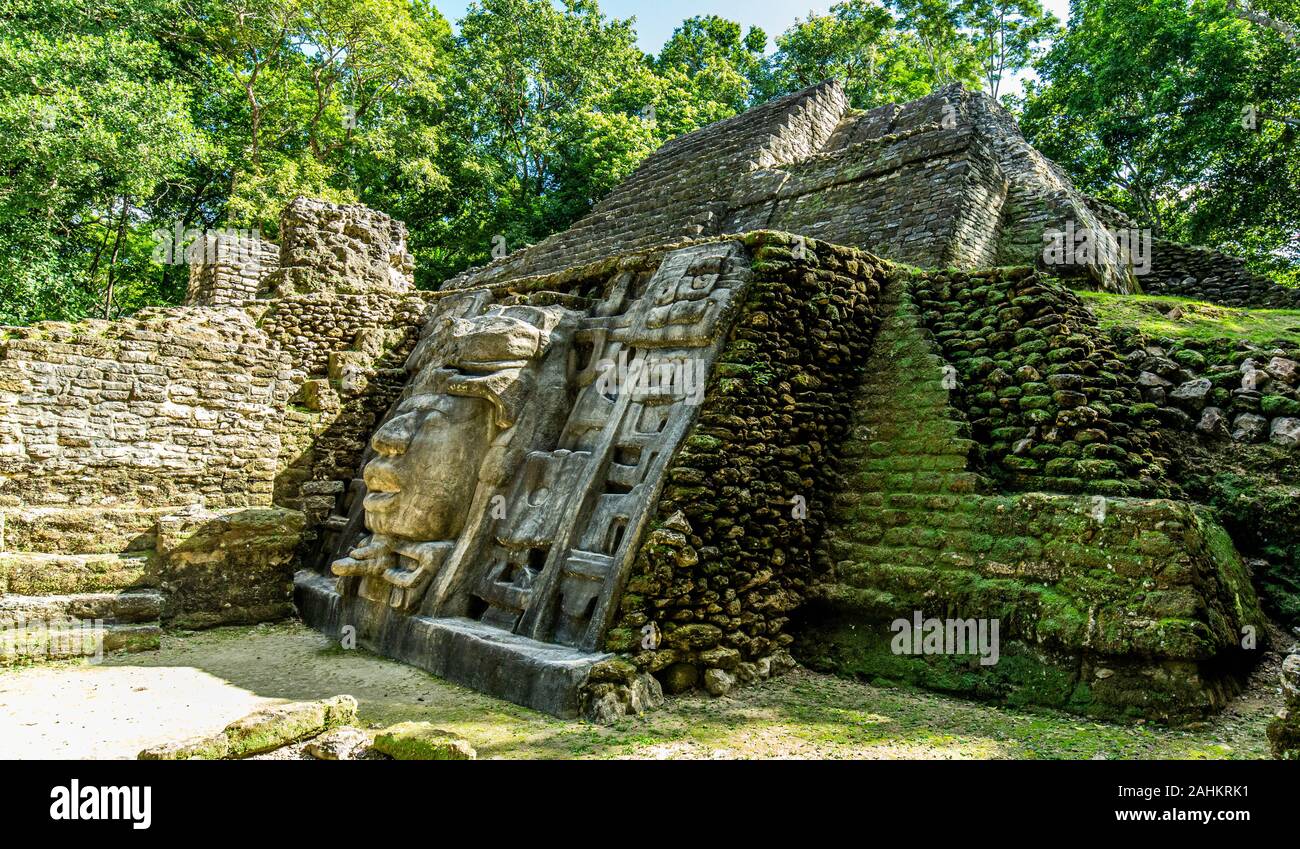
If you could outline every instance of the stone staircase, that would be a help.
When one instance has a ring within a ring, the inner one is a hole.
[[[154,532],[158,517],[177,508],[140,508],[41,507],[0,509],[0,665],[36,660],[92,656],[115,651],[143,651],[159,648],[164,595],[160,590]]]

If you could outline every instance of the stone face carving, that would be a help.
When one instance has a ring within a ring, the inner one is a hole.
[[[510,688],[546,687],[535,656],[564,657],[556,668],[570,669],[599,652],[673,452],[692,424],[730,315],[749,276],[749,258],[741,242],[719,240],[671,251],[655,265],[616,271],[592,295],[542,306],[553,293],[507,294],[479,288],[449,292],[437,298],[430,321],[406,368],[412,376],[403,397],[371,439],[371,457],[364,468],[364,497],[353,501],[353,511],[364,510],[364,533],[345,540],[330,570],[339,578],[326,605],[334,626],[358,622],[363,641],[409,661],[416,633],[432,653],[457,651],[455,658],[418,658],[426,668],[493,690],[488,667],[500,663],[503,644],[530,672],[511,678]],[[548,696],[512,691],[503,695],[548,709]],[[444,639],[423,633],[445,621]],[[556,655],[565,646],[584,654]],[[466,656],[483,650],[482,664]]]
[[[558,308],[507,307],[468,320],[450,319],[412,358],[421,364],[404,400],[371,440],[374,455],[362,472],[368,493],[363,500],[366,527],[374,533],[331,567],[336,575],[363,577],[361,595],[407,611],[413,608],[461,534],[490,451],[503,432],[512,427],[533,385],[535,365],[551,345],[550,332],[563,316]]]

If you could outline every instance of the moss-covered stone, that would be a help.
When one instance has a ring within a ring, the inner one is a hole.
[[[464,737],[435,727],[428,722],[404,722],[389,727],[375,734],[373,749],[398,760],[476,760],[476,752]]]
[[[320,701],[286,703],[261,709],[233,722],[219,733],[176,743],[170,743],[144,750],[137,756],[143,760],[238,759],[270,751],[317,735],[329,729],[350,724],[356,719],[357,702],[352,696],[343,695]]]
[[[1050,705],[1102,717],[1136,716],[1177,721],[1200,716],[1227,703],[1254,654],[1242,646],[1247,628],[1262,638],[1264,625],[1245,565],[1227,535],[1210,514],[1178,501],[1123,496],[1153,484],[1131,477],[1143,471],[1163,473],[1164,459],[1153,466],[1152,433],[1141,439],[1132,418],[1124,428],[1108,428],[1115,373],[1091,365],[1030,363],[1018,353],[1007,365],[973,367],[946,344],[928,342],[926,331],[967,306],[946,301],[919,317],[902,296],[896,312],[884,319],[852,428],[863,448],[847,443],[843,490],[825,546],[831,570],[809,590],[809,602],[795,614],[796,655],[815,668],[1021,704]],[[891,650],[894,620],[910,620],[917,610],[926,618],[997,621],[1002,644],[998,663],[986,666],[970,655],[900,655]],[[1050,415],[1091,410],[1069,435],[1025,443],[1033,423],[1003,423],[981,430],[969,417],[996,418],[980,403],[993,393],[1001,405],[1027,396],[996,391],[1012,379],[1050,402]],[[921,468],[940,443],[927,435],[969,431],[974,445],[938,491],[921,491],[915,475],[875,474],[901,464]],[[953,297],[965,285],[969,304],[983,304],[1003,287],[954,276],[927,297]],[[1067,325],[1055,310],[1070,297],[1045,284],[1032,295],[1045,320]],[[994,495],[983,470],[1005,485],[1038,485],[1076,494],[1031,492]],[[1082,349],[1087,323],[1076,316],[1075,331],[1053,330],[1063,349]],[[946,392],[919,388],[946,363],[959,370]],[[1011,479],[980,463],[993,451],[999,468],[1022,474]],[[968,374],[989,388],[973,397],[961,381]],[[953,321],[978,323],[981,306]],[[1087,388],[1087,405],[1063,394]],[[978,334],[970,339],[977,354],[986,343]]]

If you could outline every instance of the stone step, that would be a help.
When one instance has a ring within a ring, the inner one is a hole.
[[[103,554],[147,551],[155,546],[154,528],[158,517],[182,511],[184,507],[172,505],[159,507],[36,507],[0,509],[0,551],[35,552],[54,554]]]
[[[120,593],[84,593],[50,596],[30,596],[12,595],[0,597],[0,665],[85,657],[98,657],[110,652],[137,652],[159,649],[161,635],[160,616],[164,597],[159,591],[146,590]]]
[[[579,714],[579,691],[586,683],[593,666],[613,656],[607,653],[588,653],[562,645],[540,642],[471,619],[392,615],[391,608],[354,595],[339,595],[338,579],[302,569],[295,577],[295,597],[304,619],[335,640],[349,633],[361,645],[478,691],[563,718],[572,718]]]
[[[114,592],[153,586],[158,582],[155,554],[149,553],[115,554],[57,554],[22,552],[0,553],[0,593],[7,595],[42,596]]]
[[[116,624],[157,624],[161,617],[164,595],[156,590],[135,590],[126,592],[80,593],[64,595],[42,596],[9,595],[0,597],[0,628],[7,628],[28,621],[66,619],[89,620],[97,619]]]
[[[0,666],[83,657],[97,657],[116,652],[129,653],[156,650],[160,647],[161,627],[155,623],[107,623],[96,625],[93,620],[65,620],[46,623],[31,623],[20,627],[0,629]]]

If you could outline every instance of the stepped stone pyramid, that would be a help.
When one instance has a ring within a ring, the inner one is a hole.
[[[1100,220],[1058,167],[1025,142],[1011,116],[986,97],[955,85],[903,106],[892,104],[865,111],[850,108],[840,83],[831,80],[668,142],[572,228],[445,283],[444,289],[549,273],[676,241],[770,229],[864,249],[893,260],[928,267],[968,267],[1031,263],[1043,249],[1042,232],[1072,219],[1081,228],[1105,229]],[[1129,292],[1134,284],[1125,269],[1098,262],[1084,267],[1105,288]]]

